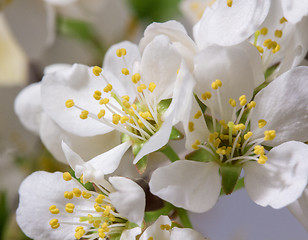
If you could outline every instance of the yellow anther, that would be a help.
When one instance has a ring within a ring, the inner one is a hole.
[[[242,130],[246,130],[244,129],[246,128],[244,124],[240,123],[240,124],[235,125],[234,128],[236,131]]]
[[[101,220],[96,220],[93,222],[93,226],[96,228],[100,228],[99,227],[101,223]]]
[[[228,140],[229,139],[229,135],[220,134],[219,138],[222,140]]]
[[[150,92],[153,92],[156,87],[156,84],[152,82],[150,83],[149,84],[149,88],[148,88]]]
[[[247,140],[254,134],[252,132],[248,132],[244,135],[244,139]]]
[[[75,197],[80,197],[81,195],[81,190],[77,188],[74,188],[73,191],[72,191]]]
[[[121,124],[123,124],[129,120],[129,117],[125,116],[122,116],[120,119]]]
[[[70,181],[72,178],[71,174],[68,172],[64,172],[63,175],[63,179],[66,181]]]
[[[224,120],[220,120],[219,122],[221,126],[225,129],[229,128],[228,127],[228,126],[225,122]]]
[[[273,53],[275,53],[279,51],[280,49],[280,45],[278,43],[277,46],[273,49],[272,50]]]
[[[195,119],[197,119],[201,117],[202,115],[201,111],[200,110],[198,111],[197,112],[194,116]]]
[[[110,214],[111,206],[109,205],[108,204],[105,208],[104,213],[102,213],[106,216],[108,216]]]
[[[127,53],[125,48],[120,48],[122,49],[117,49],[116,51],[116,55],[119,57],[125,56],[126,54]]]
[[[66,212],[71,213],[73,213],[75,206],[75,205],[71,203],[67,203],[65,208]]]
[[[249,110],[255,107],[256,107],[256,102],[255,101],[251,101],[251,102],[247,104],[247,107]]]
[[[125,48],[121,48],[120,51],[121,51],[121,55],[124,56],[128,53],[127,52]]]
[[[129,115],[133,116],[135,114],[132,108],[128,109],[128,111]]]
[[[229,155],[231,153],[232,149],[233,148],[229,146],[229,147],[226,148],[226,155]]]
[[[100,100],[101,99],[101,95],[102,93],[98,90],[96,90],[93,95],[93,96],[96,100]]]
[[[129,101],[130,99],[128,95],[124,95],[123,97],[122,95],[122,99],[126,101]]]
[[[267,123],[265,120],[261,119],[259,120],[258,121],[258,126],[259,128],[263,128]]]
[[[203,100],[206,100],[211,98],[211,93],[207,91],[205,92],[201,95],[201,96]]]
[[[103,239],[105,239],[106,235],[103,231],[99,231],[99,237]],[[99,228],[99,230],[100,230],[100,229]]]
[[[214,145],[215,148],[218,148],[221,142],[222,141],[218,138],[215,139],[217,140],[215,140],[213,145]]]
[[[80,115],[80,118],[83,119],[87,119],[88,117],[89,112],[87,110],[83,110]]]
[[[111,84],[107,84],[107,86],[103,89],[104,93],[105,91],[106,93],[111,91],[112,89],[112,85]]]
[[[83,191],[82,194],[83,198],[88,199],[92,196],[91,193],[89,193],[85,191]]]
[[[77,239],[81,239],[82,237],[85,233],[85,231],[83,227],[79,228],[78,227],[78,231],[76,227],[75,238]]]
[[[143,122],[139,119],[137,120],[139,121],[137,121],[140,127],[143,128],[144,126]]]
[[[55,206],[57,205],[52,205],[49,207],[49,211],[53,214],[59,214],[59,209]]]
[[[264,134],[264,139],[265,141],[272,140],[276,137],[276,131],[274,130],[268,130],[270,131],[265,131]]]
[[[65,102],[65,106],[68,108],[70,108],[74,106],[75,105],[73,99],[69,99]]]
[[[217,90],[218,88],[218,84],[217,86],[216,80],[214,83],[213,81],[211,85],[212,89]]]
[[[130,108],[131,105],[130,104],[127,100],[123,100],[122,103],[125,108]]]
[[[260,46],[256,46],[257,50],[262,54],[264,51],[264,49]]]
[[[181,68],[177,69],[177,74],[179,74],[180,70],[180,69]]]
[[[108,104],[109,103],[109,99],[107,98],[102,98],[99,103],[99,104],[103,105],[104,104]]]
[[[77,232],[81,229],[85,229],[81,226],[77,226],[79,227],[76,227],[75,232]]]
[[[102,71],[102,68],[98,67],[99,66],[94,66],[92,70],[94,75],[99,76]]]
[[[73,192],[66,191],[65,193],[64,191],[64,197],[67,199],[72,199],[74,195]]]
[[[232,7],[232,5],[233,1],[231,0],[227,0],[227,5],[228,7]]]
[[[137,83],[140,81],[141,77],[142,76],[138,73],[137,73],[133,75],[132,76],[132,82],[136,84]]]
[[[145,84],[141,84],[137,87],[137,91],[140,92],[141,92],[147,88]]]
[[[270,45],[269,43],[269,46],[266,48],[271,49],[275,49],[277,46],[277,42],[276,41],[272,41]]]
[[[152,236],[147,239],[149,240],[154,240],[154,238]]]
[[[247,102],[246,95],[243,95],[239,97],[240,105],[242,106],[246,105]]]
[[[282,17],[279,22],[281,23],[279,24],[282,24],[288,21],[287,20],[285,17]]]
[[[264,147],[259,145],[256,145],[254,148],[254,153],[257,155],[264,155],[265,151],[264,153]]]
[[[196,140],[195,141],[192,145],[192,148],[196,150],[199,148],[200,142],[198,139]]]
[[[272,42],[272,40],[271,39],[267,39],[263,42],[263,46],[268,47]]]
[[[265,164],[267,160],[267,156],[265,155],[261,155],[258,160],[257,162],[260,164]]]
[[[95,221],[93,220],[88,220],[88,223],[91,224]],[[93,218],[93,215],[89,214],[88,213],[88,218]]]
[[[233,107],[236,107],[236,103],[235,99],[230,98],[229,100],[229,104]]]
[[[193,132],[194,130],[194,123],[190,121],[188,124],[188,128],[190,132]]]
[[[260,32],[262,35],[266,35],[268,33],[268,29],[265,27],[261,29]]]
[[[95,208],[96,212],[103,212],[104,211],[102,207],[101,209],[101,206],[97,203],[94,204],[94,210]]]
[[[281,38],[283,33],[282,30],[275,30],[275,35],[277,38]]]
[[[132,107],[136,110],[137,110],[137,106],[134,104],[132,104]]]
[[[122,117],[118,114],[113,114],[112,119],[113,124],[117,125],[119,122],[121,118]]]
[[[129,75],[129,70],[126,68],[122,68],[122,71],[121,69],[122,74],[127,75]]]
[[[51,219],[49,223],[51,227],[51,228],[55,229],[59,227],[60,225],[58,219],[52,219],[52,221]]]
[[[103,109],[101,109],[99,113],[97,115],[98,118],[100,119],[105,116],[105,110]]]
[[[84,183],[83,178],[83,173],[80,178],[80,182],[83,183]]]
[[[100,194],[96,197],[96,200],[95,198],[96,203],[101,204],[102,204],[105,197],[104,195]]]
[[[222,85],[222,84],[221,80],[217,79],[215,81],[218,87],[221,87]]]
[[[216,151],[217,154],[226,155],[226,149],[225,149],[221,147],[222,148],[218,148]]]

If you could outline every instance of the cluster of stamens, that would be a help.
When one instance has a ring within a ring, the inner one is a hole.
[[[82,119],[93,118],[128,135],[134,139],[138,139],[142,141],[146,140],[156,132],[161,124],[160,115],[157,110],[157,104],[155,96],[151,95],[156,88],[156,84],[152,82],[147,86],[142,80],[140,73],[134,73],[133,75],[126,65],[125,57],[127,53],[126,49],[122,48],[116,50],[116,55],[123,60],[125,67],[123,67],[121,71],[125,80],[130,81],[125,77],[130,77],[136,93],[136,99],[130,99],[128,95],[120,96],[108,81],[103,72],[103,69],[97,66],[93,67],[93,74],[98,77],[102,77],[105,81],[107,83],[104,89],[100,90],[95,90],[93,93],[93,97],[103,108],[97,113],[91,113],[87,110],[82,108],[76,104],[73,99],[68,99],[65,104],[67,108],[75,107],[81,110],[80,117]],[[107,111],[112,114],[111,118],[106,116],[105,117]],[[111,101],[112,99],[116,101]]]
[[[77,188],[72,189],[72,191],[66,191],[64,194],[64,198],[68,200],[75,199],[75,202],[79,202],[87,201],[91,203],[88,205],[93,207],[86,210],[86,204],[81,204],[79,205],[69,202],[64,206],[59,206],[62,210],[61,212],[57,205],[50,206],[49,211],[52,214],[58,217],[51,219],[49,223],[52,229],[56,229],[66,224],[71,225],[76,225],[74,236],[77,239],[89,239],[93,240],[98,238],[103,239],[108,239],[111,235],[120,233],[125,229],[126,225],[127,219],[119,215],[115,210],[108,195],[111,192],[100,186],[95,185],[99,190],[99,192],[91,191],[86,190],[82,185],[67,172],[63,173],[63,179],[66,181],[74,181],[80,185],[81,189]],[[72,221],[67,221],[68,218]],[[79,221],[74,220],[79,218]],[[82,178],[79,180],[82,182]]]
[[[245,95],[239,96],[239,102],[241,107],[238,113],[236,110],[237,100],[230,98],[229,103],[233,110],[232,121],[227,122],[224,120],[217,121],[213,110],[211,101],[212,93],[208,91],[202,94],[200,99],[202,99],[209,109],[211,113],[213,127],[206,143],[202,143],[197,139],[192,145],[193,149],[203,148],[213,155],[218,162],[223,163],[231,163],[231,162],[240,164],[250,160],[254,160],[263,165],[267,161],[267,157],[265,153],[264,147],[260,145],[262,142],[272,140],[275,138],[276,134],[275,130],[270,130],[264,131],[264,137],[252,140],[253,132],[250,131],[250,120],[253,109],[256,106],[256,102],[252,101],[248,103]],[[212,83],[211,87],[216,93],[218,101],[218,105],[221,105],[221,98],[218,89],[222,86],[222,82],[218,79]],[[263,119],[258,120],[258,127],[262,128],[268,123]],[[194,122],[190,120],[188,127],[190,132],[194,132]],[[194,119],[198,119],[203,115],[200,110],[194,115]],[[222,106],[220,106],[220,115],[223,117]],[[246,118],[243,117],[246,112]]]

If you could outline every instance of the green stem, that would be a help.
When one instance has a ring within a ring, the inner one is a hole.
[[[183,226],[183,227],[188,228],[193,228],[190,220],[186,210],[185,210],[181,208],[176,208],[178,214],[180,219]]]
[[[177,154],[169,144],[166,145],[159,150],[161,152],[167,157],[168,157],[168,159],[172,162],[174,162],[181,159],[179,157]]]

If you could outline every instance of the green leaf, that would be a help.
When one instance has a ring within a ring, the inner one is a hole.
[[[163,99],[165,100],[161,100],[158,105],[157,110],[159,114],[162,114],[167,110],[171,103],[172,99]]]
[[[144,173],[144,172],[146,169],[148,161],[148,157],[147,155],[143,157],[136,163],[135,167],[136,165],[137,170],[140,174]]]
[[[168,139],[173,140],[179,140],[184,138],[184,136],[177,128],[173,127],[172,126],[172,130],[170,136],[170,138]]]
[[[240,165],[222,165],[220,168],[220,173],[222,177],[222,188],[225,194],[231,194],[235,187],[241,172],[242,168],[242,166]]]
[[[175,207],[171,204],[167,202],[164,202],[164,207],[160,209],[153,211],[149,211],[145,212],[145,219],[146,223],[150,223],[155,221],[162,215],[168,215]]]
[[[194,151],[190,153],[185,156],[185,159],[190,160],[202,162],[210,162],[215,160],[215,157],[206,150],[202,148],[199,149]]]

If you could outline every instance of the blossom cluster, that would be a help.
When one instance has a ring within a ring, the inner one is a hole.
[[[184,220],[186,210],[199,213],[207,211],[213,207],[221,194],[231,194],[240,184],[244,185],[251,199],[260,206],[270,206],[276,209],[287,206],[299,219],[308,231],[307,211],[308,151],[307,141],[308,123],[308,67],[304,65],[308,47],[308,1],[261,0],[229,0],[201,1],[184,1],[183,8],[194,18],[193,39],[189,36],[181,23],[174,21],[150,24],[146,29],[138,45],[125,41],[111,46],[106,53],[102,66],[95,66],[58,64],[47,67],[42,81],[28,86],[18,96],[15,102],[15,110],[24,126],[40,136],[43,143],[56,159],[70,166],[71,172],[59,173],[35,172],[23,181],[19,191],[20,201],[17,213],[17,222],[27,236],[36,239],[137,239],[143,240],[166,239],[206,239],[201,234],[191,229],[190,223]],[[166,212],[178,214],[179,219],[171,219],[162,213],[150,221],[146,216],[146,200],[149,194],[137,184],[141,177],[147,182],[151,193],[164,201],[165,206],[171,205],[173,210]],[[185,136],[185,143],[180,152],[173,149],[173,143]],[[161,161],[163,154],[170,160]]]

